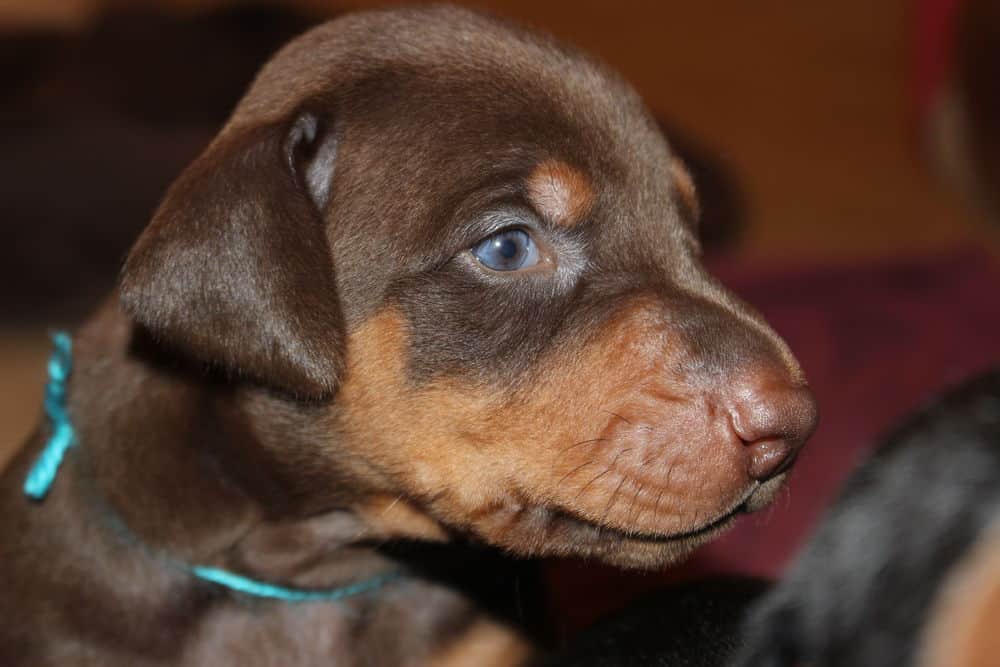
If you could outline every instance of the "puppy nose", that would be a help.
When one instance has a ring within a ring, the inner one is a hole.
[[[748,473],[751,478],[763,482],[783,472],[816,428],[818,412],[814,396],[807,387],[792,384],[765,374],[753,378],[735,391],[729,409],[732,429],[748,450]]]

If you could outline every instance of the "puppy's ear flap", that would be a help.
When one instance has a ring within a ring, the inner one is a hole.
[[[157,340],[193,358],[307,398],[327,398],[334,392],[343,367],[343,327],[334,278],[334,269],[321,211],[326,207],[336,154],[336,141],[317,115],[302,113],[288,121],[247,128],[228,129],[178,178],[129,254],[121,274],[120,291],[124,310]]]

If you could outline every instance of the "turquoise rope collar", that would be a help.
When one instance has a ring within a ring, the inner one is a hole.
[[[72,339],[66,332],[58,332],[53,335],[54,348],[48,363],[49,379],[45,389],[44,409],[51,428],[51,434],[25,479],[23,490],[26,496],[36,501],[43,501],[54,482],[67,450],[78,442],[67,407],[67,384],[72,368]],[[400,577],[400,573],[390,573],[338,588],[325,590],[307,590],[290,588],[253,579],[221,569],[206,566],[181,564],[180,567],[199,579],[239,593],[255,597],[295,602],[337,601],[374,591]]]
[[[44,409],[52,430],[48,441],[29,472],[23,486],[24,493],[34,500],[43,500],[53,483],[66,451],[76,442],[76,435],[66,408],[66,383],[72,370],[72,344],[70,336],[64,332],[58,332],[53,335],[54,348],[48,363],[48,371],[49,379],[45,389]]]
[[[187,569],[198,578],[237,592],[254,597],[276,599],[291,602],[334,602],[377,590],[386,584],[401,577],[401,573],[395,572],[376,576],[366,580],[334,589],[314,590],[294,589],[256,580],[221,569],[202,566],[191,566]]]

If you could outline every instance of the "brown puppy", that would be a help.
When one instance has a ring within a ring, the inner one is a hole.
[[[468,536],[522,555],[572,554],[632,567],[663,567],[719,532],[739,513],[768,503],[816,421],[815,405],[792,354],[759,317],[710,278],[698,262],[695,192],[632,89],[605,68],[550,40],[463,10],[436,8],[356,14],[322,26],[293,41],[265,67],[219,136],[174,184],[125,263],[119,293],[77,333],[67,406],[78,436],[44,502],[27,501],[20,486],[49,432],[46,424],[5,474],[0,492],[0,560],[6,588],[0,599],[0,660],[4,664],[514,664],[527,655],[519,636],[487,619],[459,589],[409,573],[373,593],[326,604],[257,600],[193,576],[192,565],[210,566],[286,587],[338,588],[404,567],[375,545],[400,538],[445,542]]]

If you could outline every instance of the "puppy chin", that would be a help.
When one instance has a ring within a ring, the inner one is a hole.
[[[678,538],[668,541],[625,540],[614,545],[601,559],[605,563],[624,569],[651,571],[659,570],[682,561],[688,557],[698,548],[715,539],[732,525],[733,519],[723,524],[689,537]]]
[[[521,515],[521,521],[506,524],[504,532],[493,531],[482,525],[475,531],[482,540],[523,557],[565,557],[600,561],[620,568],[644,570],[661,569],[685,558],[698,547],[715,538],[731,526],[743,509],[738,509],[712,523],[685,534],[675,535],[641,534],[591,522],[561,511],[536,508]]]
[[[752,493],[746,501],[743,508],[745,512],[756,512],[769,506],[786,485],[789,475],[787,471],[762,484]]]
[[[581,521],[571,516],[557,517],[553,522],[561,528],[549,534],[554,538],[551,550],[560,554],[596,560],[624,569],[650,570],[661,569],[685,559],[699,547],[717,538],[735,524],[737,519],[744,514],[758,511],[770,505],[785,486],[789,473],[783,473],[761,485],[750,493],[741,505],[714,522],[688,533],[680,535],[644,535],[631,533],[610,527],[604,527]]]

